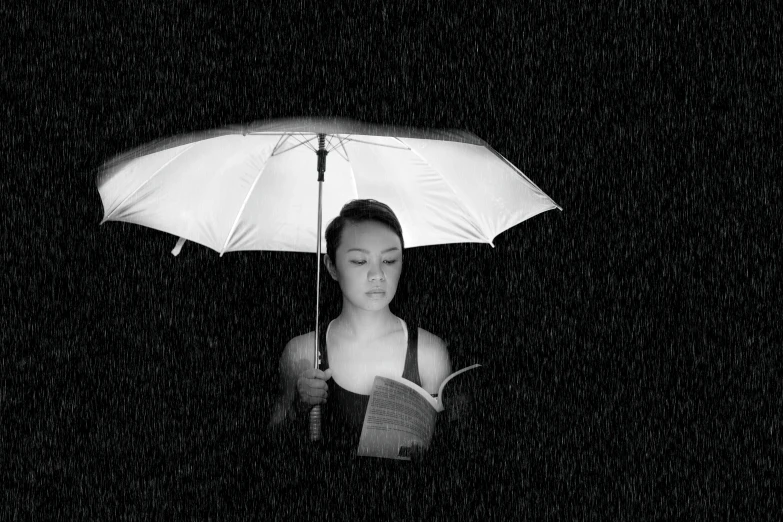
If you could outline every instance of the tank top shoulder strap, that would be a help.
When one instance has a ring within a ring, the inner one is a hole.
[[[406,320],[405,323],[408,333],[408,344],[404,368],[402,377],[421,386],[421,383],[418,364],[418,326],[414,321]]]
[[[319,326],[318,337],[318,348],[320,359],[319,369],[322,371],[326,371],[329,367],[329,365],[326,347],[326,331],[330,322],[329,320],[322,322]]]

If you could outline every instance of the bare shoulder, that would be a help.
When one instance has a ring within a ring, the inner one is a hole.
[[[447,347],[445,341],[438,336],[420,327],[418,329],[419,349],[427,351],[447,352]]]
[[[451,374],[452,370],[450,358],[446,342],[438,336],[422,328],[418,328],[418,334],[419,338],[418,347],[419,371],[423,388],[432,394],[437,393],[439,387],[443,380]]]
[[[288,373],[293,373],[298,374],[313,365],[314,332],[309,332],[295,337],[288,341],[281,355],[280,360],[281,369],[285,370]]]
[[[284,355],[289,354],[294,354],[298,355],[306,350],[308,345],[312,352],[314,341],[314,332],[311,331],[305,334],[299,335],[289,340],[284,349]]]

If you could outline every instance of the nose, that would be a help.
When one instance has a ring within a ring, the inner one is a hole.
[[[385,280],[385,276],[383,272],[382,267],[378,265],[372,264],[369,271],[368,276],[369,280],[372,281],[380,280],[381,281]]]

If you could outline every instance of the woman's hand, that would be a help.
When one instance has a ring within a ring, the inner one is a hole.
[[[301,409],[310,408],[315,405],[325,403],[328,397],[328,386],[326,382],[332,377],[332,368],[322,371],[315,368],[311,368],[301,373],[297,381],[297,388],[299,396],[298,404]]]

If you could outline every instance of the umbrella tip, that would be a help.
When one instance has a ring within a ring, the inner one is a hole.
[[[177,242],[174,248],[171,252],[174,257],[178,256],[186,240],[185,238],[181,237],[180,237]]]

